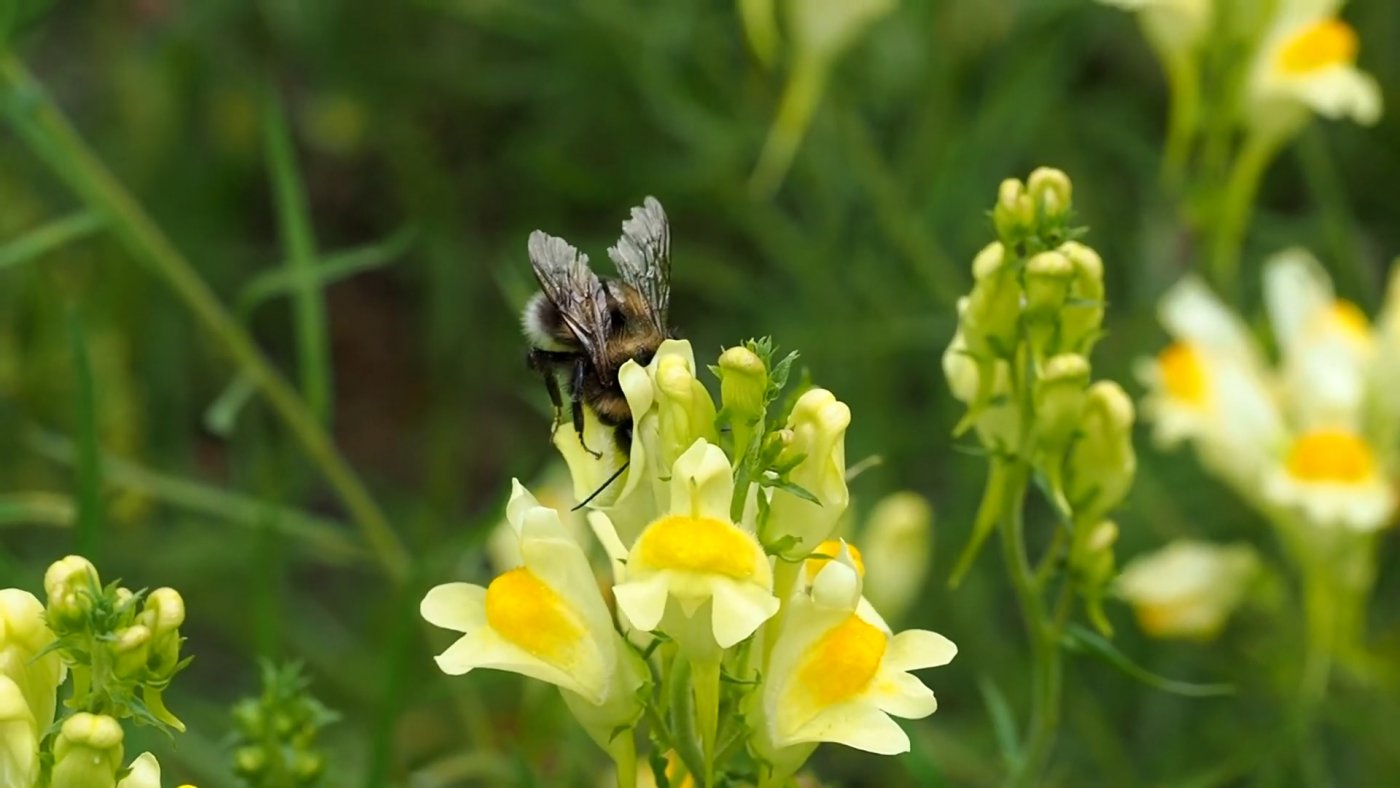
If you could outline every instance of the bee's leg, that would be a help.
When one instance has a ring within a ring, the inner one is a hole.
[[[601,452],[591,450],[587,445],[584,434],[585,421],[582,394],[589,368],[587,358],[578,358],[575,363],[570,387],[572,420],[582,448],[596,459],[602,458]]]
[[[556,362],[548,351],[536,349],[531,349],[527,355],[526,361],[528,368],[540,374],[544,381],[547,393],[553,407],[553,418],[551,428],[551,435],[559,426],[562,414],[562,399],[558,381],[555,371]]]

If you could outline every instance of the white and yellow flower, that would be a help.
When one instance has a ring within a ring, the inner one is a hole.
[[[1335,297],[1330,279],[1318,261],[1306,250],[1295,248],[1280,252],[1267,261],[1264,270],[1264,295],[1274,333],[1282,356],[1282,384],[1286,392],[1290,421],[1299,429],[1336,428],[1361,429],[1369,372],[1376,354],[1376,344],[1367,316],[1354,303]]]
[[[1132,605],[1140,626],[1149,635],[1161,638],[1210,639],[1221,630],[1229,616],[1242,600],[1258,568],[1258,559],[1250,547],[1242,544],[1226,546],[1180,539],[1153,553],[1136,558],[1127,565],[1115,583],[1118,594]]]
[[[558,512],[561,522],[572,539],[581,545],[587,542],[589,528],[583,512],[573,510],[575,500],[573,482],[567,466],[556,462],[551,464],[528,486],[540,504]],[[503,519],[494,529],[487,541],[485,548],[492,569],[497,573],[502,573],[522,564],[519,533],[508,519]]]
[[[779,602],[772,592],[773,576],[769,559],[753,531],[729,520],[734,488],[731,466],[723,451],[701,437],[677,459],[670,474],[669,511],[647,526],[631,547],[625,565],[625,579],[613,588],[618,608],[633,628],[648,632],[659,629],[694,653],[709,653],[732,646],[748,637],[778,610]]]
[[[785,427],[792,437],[777,461],[782,465],[791,458],[801,458],[789,475],[790,481],[810,493],[816,500],[809,500],[778,487],[772,491],[768,518],[763,536],[768,544],[791,540],[786,557],[799,557],[807,554],[834,532],[849,502],[849,494],[846,481],[845,434],[851,419],[850,408],[825,389],[813,388],[802,394],[795,404]]]
[[[909,751],[909,738],[890,716],[917,719],[933,714],[937,706],[933,693],[908,671],[947,664],[957,654],[953,642],[933,632],[916,629],[894,634],[881,618],[863,613],[861,575],[851,551],[842,543],[835,560],[822,560],[808,590],[793,597],[765,666],[754,746],[777,771],[795,769],[818,742],[832,742],[879,754],[894,754]]]
[[[1149,390],[1143,402],[1144,415],[1152,422],[1154,439],[1165,448],[1189,439],[1198,439],[1208,452],[1228,458],[1236,473],[1247,477],[1262,467],[1273,449],[1284,439],[1284,424],[1268,380],[1262,355],[1245,325],[1197,278],[1191,275],[1172,287],[1162,298],[1158,316],[1174,341],[1153,359],[1139,362],[1136,373]]]
[[[496,577],[488,587],[455,582],[434,587],[421,602],[421,613],[430,623],[465,634],[435,659],[443,672],[457,676],[478,668],[504,669],[557,685],[574,708],[572,694],[593,708],[606,710],[611,725],[588,726],[596,739],[602,727],[606,736],[613,727],[630,722],[639,713],[634,694],[642,679],[636,655],[621,641],[584,552],[563,527],[556,511],[541,505],[516,481],[506,514],[518,533],[523,564]]]
[[[1283,460],[1265,482],[1264,495],[1273,504],[1301,512],[1309,522],[1323,527],[1342,526],[1359,531],[1374,531],[1388,524],[1396,509],[1396,493],[1381,468],[1375,450],[1361,435],[1345,429],[1319,429],[1301,433],[1293,439]]]
[[[1306,121],[1309,111],[1332,119],[1349,118],[1366,126],[1378,122],[1382,109],[1381,92],[1375,79],[1355,65],[1360,44],[1356,30],[1336,16],[1341,0],[1280,0],[1272,23],[1257,51],[1248,78],[1248,103],[1245,109],[1248,122],[1267,135],[1287,134]]]

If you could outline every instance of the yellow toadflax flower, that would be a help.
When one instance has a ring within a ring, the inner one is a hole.
[[[1273,24],[1264,37],[1255,57],[1248,79],[1247,121],[1268,134],[1286,134],[1306,120],[1309,111],[1334,119],[1348,117],[1364,125],[1376,124],[1382,112],[1381,93],[1375,79],[1355,66],[1360,42],[1356,30],[1335,15],[1341,4],[1338,0],[1279,0]]]
[[[1127,565],[1115,583],[1119,594],[1133,606],[1139,624],[1146,633],[1154,637],[1208,639],[1218,634],[1230,614],[1238,605],[1258,569],[1257,557],[1249,546],[1241,544],[1226,546],[1187,540],[1179,540],[1153,553],[1136,558]]]
[[[593,737],[607,737],[615,726],[628,724],[639,713],[634,694],[642,679],[635,655],[621,640],[582,548],[570,538],[554,510],[540,505],[516,480],[506,514],[518,533],[523,564],[500,575],[487,587],[453,582],[433,588],[420,603],[423,617],[435,625],[465,634],[435,660],[447,674],[461,675],[479,667],[511,671],[557,685],[577,715],[585,703],[603,714],[593,725],[583,719]]]
[[[908,671],[948,664],[956,654],[956,646],[946,638],[931,631],[911,630],[895,634],[862,600],[862,575],[851,550],[841,542],[835,559],[807,564],[817,570],[809,589],[795,596],[784,614],[783,625],[762,672],[761,707],[753,745],[774,770],[775,777],[790,774],[818,742],[832,742],[879,754],[895,754],[909,751],[909,738],[890,715],[917,720],[933,713],[937,706],[933,693]]]
[[[734,488],[731,466],[723,451],[701,438],[676,460],[670,476],[669,511],[648,525],[632,545],[625,564],[624,579],[613,588],[618,607],[632,627],[647,632],[660,629],[694,654],[707,654],[730,647],[747,638],[777,611],[780,604],[772,592],[773,576],[769,559],[753,532],[728,519]]]

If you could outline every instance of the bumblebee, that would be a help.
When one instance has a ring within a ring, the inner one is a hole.
[[[584,407],[591,409],[602,423],[613,428],[617,447],[626,455],[630,450],[633,426],[632,414],[617,378],[618,369],[630,359],[646,366],[662,342],[673,336],[667,317],[670,294],[670,237],[667,217],[660,203],[649,195],[622,225],[622,237],[607,251],[618,272],[618,278],[599,278],[589,266],[589,258],[564,240],[536,230],[528,238],[528,256],[541,289],[527,304],[522,315],[523,332],[530,344],[528,366],[542,375],[555,412],[556,429],[563,409],[563,392],[568,394],[572,422],[584,449],[597,458],[602,454],[584,441]]]

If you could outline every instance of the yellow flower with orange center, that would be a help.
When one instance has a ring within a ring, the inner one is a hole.
[[[629,550],[620,582],[612,589],[620,612],[631,626],[646,633],[660,629],[686,647],[712,652],[715,647],[728,648],[748,637],[780,607],[772,592],[773,577],[769,559],[754,533],[728,519],[734,487],[731,465],[722,450],[701,438],[677,458],[670,475],[670,510],[646,527]]]
[[[764,668],[759,729],[753,744],[772,763],[781,764],[799,760],[816,742],[833,742],[880,754],[907,752],[910,740],[890,716],[918,719],[933,713],[937,706],[933,693],[908,671],[947,664],[956,653],[956,646],[939,634],[918,629],[893,634],[886,623],[861,599],[862,577],[851,549],[839,540],[819,551],[834,557],[808,560],[806,570],[817,569],[809,588],[795,595],[783,615],[782,626]]]
[[[1279,469],[1269,480],[1264,492],[1274,504],[1301,511],[1310,521],[1323,526],[1340,525],[1359,531],[1371,531],[1387,525],[1395,511],[1396,497],[1393,487],[1380,471],[1375,451],[1363,437],[1349,430],[1332,428],[1308,431],[1297,436],[1289,446]]]
[[[1150,636],[1162,638],[1210,639],[1221,630],[1231,612],[1238,606],[1257,570],[1258,562],[1253,550],[1246,545],[1222,546],[1182,539],[1148,555],[1137,557],[1126,566],[1116,582],[1117,593],[1132,605],[1140,627]]]

